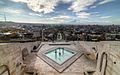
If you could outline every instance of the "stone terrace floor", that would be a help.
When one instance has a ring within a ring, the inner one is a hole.
[[[23,62],[26,63],[29,68],[33,68],[37,70],[38,75],[84,75],[84,73],[82,72],[89,71],[94,71],[96,67],[96,61],[93,61],[88,59],[83,55],[79,58],[64,71],[61,73],[58,72],[53,68],[41,59],[36,55],[38,53],[34,53],[30,54],[30,55],[26,57],[26,61]],[[43,45],[43,49],[44,48],[46,47]],[[48,44],[49,43],[44,43],[44,44]],[[25,75],[27,75],[26,73]]]

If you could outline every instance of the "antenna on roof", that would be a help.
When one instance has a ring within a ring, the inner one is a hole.
[[[6,15],[4,10],[3,8],[4,16],[4,20],[6,24]]]
[[[6,16],[4,8],[3,9],[3,10],[4,22],[6,26]]]

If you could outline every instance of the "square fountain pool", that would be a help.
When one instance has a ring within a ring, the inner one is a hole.
[[[52,60],[58,64],[61,65],[66,61],[68,60],[76,54],[76,52],[74,51],[69,50],[71,49],[64,48],[58,47],[60,48],[57,48],[53,50],[46,52],[45,54],[48,58]]]
[[[55,47],[51,46],[53,47],[49,46],[51,47],[50,49],[48,45],[47,44],[48,48],[45,49],[44,47],[38,54],[37,53],[38,57],[39,57],[49,65],[55,69],[56,71],[61,72],[62,72],[75,62],[80,56],[82,56],[83,53],[81,51],[74,48],[72,47],[74,46],[57,46]]]

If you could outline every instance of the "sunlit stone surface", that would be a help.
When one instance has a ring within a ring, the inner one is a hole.
[[[3,67],[1,67],[2,65],[7,65],[11,75],[29,75],[31,74],[26,74],[24,70],[25,68],[23,64],[26,64],[27,71],[34,72],[38,73],[38,75],[84,75],[84,72],[94,71],[95,72],[91,75],[104,75],[100,72],[99,71],[99,63],[100,61],[94,61],[88,58],[84,55],[83,55],[80,57],[75,61],[61,73],[60,73],[54,69],[51,65],[47,63],[36,54],[38,54],[42,51],[50,49],[55,46],[49,46],[49,43],[51,42],[44,42],[39,45],[45,44],[40,48],[38,53],[31,53],[30,50],[32,49],[33,45],[38,44],[33,42],[31,43],[13,43],[5,44],[1,43],[0,45],[0,73],[4,68],[5,70],[5,66]],[[106,73],[106,75],[120,75],[119,69],[120,67],[120,59],[119,61],[120,55],[120,42],[115,41],[111,41],[93,42],[85,42],[81,41],[77,42],[69,42],[69,43],[73,44],[68,47],[75,51],[77,47],[80,52],[82,50],[79,47],[79,45],[86,48],[87,50],[92,52],[92,48],[93,46],[97,48],[98,53],[106,52],[108,56],[107,61],[107,66],[105,71]],[[25,58],[25,60],[22,60],[22,51],[25,49],[23,48],[27,48],[28,52],[28,54]],[[102,59],[100,58],[98,58],[98,60]],[[61,47],[64,48],[65,46]],[[6,70],[5,75],[7,72]],[[98,56],[101,57],[101,55]],[[102,60],[104,61],[106,60]],[[104,62],[103,63],[104,66]]]

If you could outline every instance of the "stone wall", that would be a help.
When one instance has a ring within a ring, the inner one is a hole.
[[[109,50],[107,50],[108,56],[108,60],[106,72],[106,75],[120,75],[120,42],[114,41],[112,42],[107,42],[108,45],[109,43]]]
[[[41,42],[30,42],[28,43],[0,43],[0,66],[4,65],[8,66],[8,67],[10,71],[10,75],[22,75],[22,73],[24,69],[22,65],[23,65],[23,61],[22,50],[24,50],[26,47],[26,50],[28,50],[26,54],[30,54],[32,49],[33,49],[33,46],[36,45],[36,46]]]
[[[21,51],[19,47],[20,46],[15,46],[15,44],[1,44],[0,47],[0,66],[4,65],[8,66],[9,71],[10,69],[10,74],[13,75],[21,75],[21,74],[23,70],[21,65],[19,64],[22,64],[23,60],[22,62],[22,56]]]
[[[97,47],[99,48],[97,48],[99,53],[103,52],[107,53],[107,63],[105,71],[105,74],[101,72],[100,73],[99,75],[120,75],[120,70],[119,72],[120,68],[120,41],[103,41],[99,42],[80,42],[84,47],[84,44],[86,48],[87,47],[86,44],[87,46],[88,44],[89,48],[98,46]],[[97,71],[95,75],[99,74],[98,73]],[[99,67],[97,64],[98,68],[96,69],[99,69]],[[104,61],[102,65],[105,63]],[[97,56],[100,57],[102,56]]]

